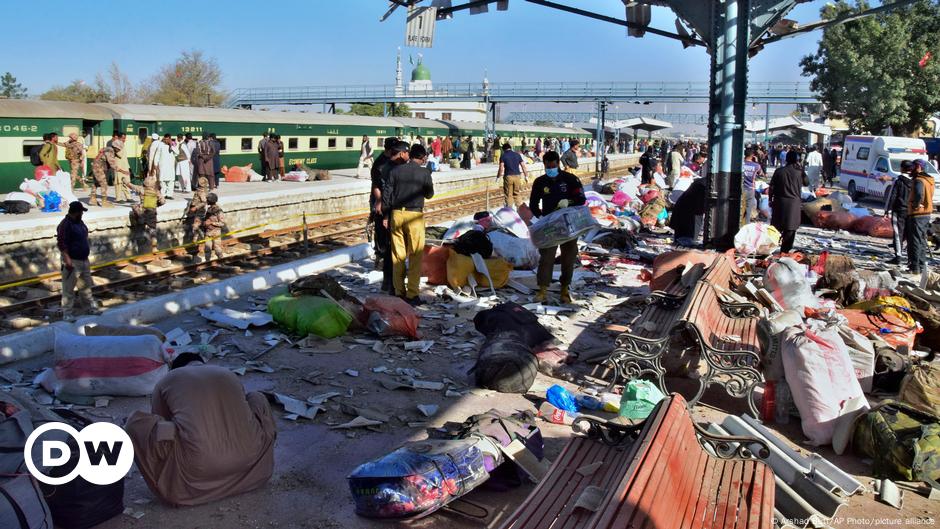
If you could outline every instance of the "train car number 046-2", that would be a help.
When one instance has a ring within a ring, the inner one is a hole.
[[[8,124],[0,126],[0,131],[5,132],[38,132],[38,125],[11,125]]]

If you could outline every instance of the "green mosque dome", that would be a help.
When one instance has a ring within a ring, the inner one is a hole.
[[[412,72],[411,79],[413,81],[431,81],[431,75],[429,70],[423,63],[419,61],[415,67]]]

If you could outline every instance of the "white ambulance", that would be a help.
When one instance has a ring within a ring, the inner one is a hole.
[[[926,143],[921,139],[913,138],[882,136],[848,136],[845,138],[839,177],[840,183],[855,200],[864,195],[883,198],[889,194],[894,181],[900,173],[900,165],[903,160],[927,159]],[[934,204],[940,206],[940,174],[934,166],[928,163],[927,172],[934,177],[935,183]]]

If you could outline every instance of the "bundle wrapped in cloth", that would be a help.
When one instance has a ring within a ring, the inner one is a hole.
[[[585,206],[576,206],[557,210],[541,218],[530,227],[530,231],[532,243],[538,248],[548,248],[562,244],[576,238],[599,225],[593,217],[589,208]]]

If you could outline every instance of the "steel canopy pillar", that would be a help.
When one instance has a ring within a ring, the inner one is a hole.
[[[495,141],[496,136],[497,106],[496,102],[490,101],[489,96],[484,96],[484,103],[486,110],[486,115],[484,127],[484,140],[490,140]]]
[[[599,152],[595,151],[595,175],[599,177],[601,173],[602,167],[601,159],[603,155],[599,153],[604,151],[605,135],[605,124],[607,103],[603,101],[597,102],[598,122],[595,138]]]
[[[750,0],[725,0],[712,3],[711,59],[709,115],[709,169],[708,173],[704,241],[706,247],[722,250],[733,247],[733,238],[741,226],[742,195],[742,170],[745,133],[745,112],[746,108],[748,45],[750,38]]]

